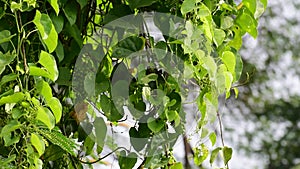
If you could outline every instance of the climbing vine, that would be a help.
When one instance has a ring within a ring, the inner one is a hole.
[[[33,0],[5,1],[1,0],[0,5],[0,133],[0,165],[5,168],[81,168],[85,165],[91,167],[95,163],[107,165],[106,159],[110,157],[117,159],[119,168],[167,168],[178,169],[189,166],[187,160],[184,164],[174,157],[175,144],[183,136],[188,138],[187,131],[191,129],[200,136],[192,150],[194,164],[200,167],[206,160],[213,166],[217,158],[222,157],[223,164],[218,168],[229,168],[228,163],[232,156],[232,149],[225,145],[222,134],[222,124],[218,100],[219,96],[225,93],[226,97],[238,96],[238,86],[243,67],[241,57],[238,52],[242,44],[242,38],[246,32],[254,38],[258,36],[257,26],[259,17],[267,7],[267,0],[244,0],[238,4],[231,0],[146,0],[55,0],[39,1]],[[195,86],[198,94],[191,103],[187,103],[191,85]],[[210,131],[207,125],[218,120],[220,131]],[[195,128],[188,128],[191,119],[187,118],[192,113],[197,123]],[[197,112],[191,112],[185,108],[189,104],[197,104]],[[127,138],[129,146],[125,146],[119,141],[124,139],[124,134]],[[203,137],[208,137],[211,143],[203,142]],[[184,145],[189,145],[187,138]],[[219,138],[222,144],[217,144]]]

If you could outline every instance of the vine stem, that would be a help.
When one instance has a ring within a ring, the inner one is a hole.
[[[225,147],[225,144],[223,134],[223,129],[221,117],[219,111],[217,111],[217,116],[219,124],[220,135],[221,137],[222,146]],[[229,166],[227,161],[226,168],[229,169]]]
[[[106,158],[120,149],[126,149],[124,150],[129,151],[125,148],[123,147],[119,147],[117,148],[111,152],[102,157],[101,157],[96,160],[91,162],[87,161],[83,161],[79,159],[78,159],[81,163],[86,164],[93,164],[98,162]]]

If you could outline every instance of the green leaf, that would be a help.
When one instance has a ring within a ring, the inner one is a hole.
[[[33,21],[36,26],[38,29],[43,41],[46,45],[50,53],[52,53],[55,49],[57,45],[58,36],[54,26],[52,23],[51,18],[46,14],[41,14],[39,10],[36,10],[36,14]]]
[[[39,106],[37,110],[37,114],[36,119],[44,123],[50,130],[54,128],[55,124],[55,119],[53,115],[49,109],[45,107]]]
[[[3,137],[8,134],[22,127],[22,125],[16,120],[10,120],[2,129],[0,135],[0,137]]]
[[[68,3],[66,5],[63,9],[64,12],[66,17],[70,24],[70,25],[74,25],[76,21],[77,17],[77,13],[78,7],[76,1],[75,1],[71,0],[73,1],[68,1]]]
[[[75,152],[74,154],[74,148],[75,150],[76,146],[75,142],[65,136],[60,132],[56,130],[50,130],[52,131],[45,129],[38,129],[37,131],[43,136],[49,140],[52,143],[58,146],[67,152],[74,156],[76,156]]]
[[[56,81],[58,77],[58,71],[55,59],[52,55],[44,51],[41,51],[39,62],[45,69],[42,69],[35,66],[31,66],[29,67],[30,73],[30,75],[41,76],[46,77],[52,80],[52,81]]]
[[[49,84],[43,80],[42,79],[38,79],[40,80],[37,80],[36,86],[37,92],[45,98],[46,102],[51,101],[49,100],[53,97],[52,94],[52,90]]]
[[[228,162],[232,157],[232,148],[226,146],[224,147],[223,148],[223,155],[224,159],[224,163],[226,166]]]
[[[181,13],[184,15],[189,12],[196,8],[196,0],[184,0],[181,7]]]
[[[16,34],[11,35],[11,34],[9,30],[4,30],[0,32],[0,44],[3,43],[7,42],[11,40],[11,38],[13,38]]]
[[[230,51],[226,51],[222,53],[222,55],[221,59],[226,66],[228,71],[232,74],[233,77],[235,77],[236,60],[236,58],[235,54]]]
[[[5,96],[0,98],[0,106],[7,103],[17,103],[21,101],[25,100],[25,94],[21,92],[18,92],[11,95],[7,96]]]
[[[147,121],[147,122],[149,129],[155,133],[157,133],[161,131],[165,125],[165,122],[159,118],[157,119],[152,118],[154,117],[150,117]]]
[[[59,13],[59,9],[58,0],[47,0],[55,11],[56,15],[60,14]]]
[[[208,157],[209,151],[207,147],[203,144],[201,144],[201,147],[197,148],[193,151],[195,151],[194,161],[197,166],[201,165],[206,158]]]
[[[62,31],[64,24],[64,18],[61,14],[59,15],[58,16],[53,13],[51,13],[50,16],[51,19],[57,33],[60,33]]]
[[[60,121],[62,114],[62,106],[60,102],[56,97],[52,97],[51,99],[47,101],[47,104],[50,108],[55,118],[55,122],[58,123]]]
[[[137,52],[143,49],[144,48],[145,40],[139,37],[135,36],[130,36],[118,42],[118,44],[114,47],[112,57],[115,58],[119,58],[126,57],[135,52]]]
[[[224,31],[221,29],[214,29],[214,39],[213,37],[214,43],[215,43],[217,47],[221,45],[222,44],[224,40],[226,35]]]
[[[16,55],[15,51],[11,52],[8,52],[4,54],[0,51],[0,75],[4,70],[6,65],[10,64],[14,59],[16,56]]]
[[[123,149],[120,153],[119,158],[118,156],[118,160],[120,168],[121,169],[127,169],[134,168],[135,165],[137,161],[137,155],[134,153],[133,152],[128,154],[127,156],[126,153]]]
[[[205,57],[203,57],[204,64],[203,67],[208,71],[210,78],[214,79],[212,78],[214,78],[217,71],[217,65],[213,58],[209,56]]]
[[[183,166],[184,165],[180,162],[178,162],[173,164],[168,168],[171,169],[184,169]]]
[[[157,1],[158,0],[128,0],[129,5],[132,10],[136,8],[144,7],[149,6]]]
[[[8,82],[13,81],[17,79],[18,75],[14,73],[11,73],[11,74],[3,76],[1,79],[0,83],[0,87],[4,84]]]
[[[258,0],[244,0],[242,1],[244,6],[246,6],[253,15],[255,14],[256,10],[256,5],[257,7],[256,2]]]
[[[83,45],[83,41],[81,37],[81,33],[76,24],[75,24],[71,26],[69,22],[68,21],[65,25],[65,30],[67,33],[68,34],[75,39],[76,43],[80,46],[80,49]]]
[[[211,165],[212,165],[212,164],[215,160],[220,150],[222,150],[222,148],[220,147],[218,147],[214,149],[211,153],[210,161],[209,161]]]
[[[212,144],[212,146],[214,146],[216,142],[216,136],[215,132],[212,132],[209,136],[209,138]]]
[[[235,21],[239,26],[241,29],[247,32],[254,38],[256,38],[258,34],[257,27],[258,24],[256,20],[255,20],[253,15],[245,8],[244,7],[238,16]]]
[[[33,146],[37,151],[40,157],[44,152],[45,150],[45,144],[42,137],[40,135],[33,133],[31,133],[31,135],[30,139],[31,143]]]
[[[265,10],[267,6],[268,0],[260,0],[261,3],[263,3]]]
[[[56,50],[55,48],[56,55],[58,59],[59,63],[60,62],[64,59],[64,49],[62,44],[59,39],[58,44]]]
[[[96,117],[96,118],[93,124],[94,124],[95,130],[96,140],[94,141],[98,144],[97,145],[103,148],[105,141],[107,131],[107,127],[105,122],[104,122],[103,118],[99,117]]]
[[[77,1],[80,5],[81,9],[87,5],[88,4],[88,0],[77,0]]]

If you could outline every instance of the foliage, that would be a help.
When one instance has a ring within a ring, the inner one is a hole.
[[[299,50],[298,46],[299,38],[299,33],[294,30],[300,26],[296,16],[288,14],[297,10],[300,2],[288,1],[283,2],[279,1],[273,1],[268,4],[268,8],[260,20],[260,36],[254,41],[249,38],[245,39],[245,49],[241,50],[244,66],[244,71],[250,73],[250,80],[248,84],[240,88],[239,99],[235,104],[228,105],[232,114],[229,118],[237,117],[237,121],[243,121],[247,120],[247,127],[242,133],[240,128],[238,129],[245,139],[240,139],[236,143],[242,151],[246,151],[250,157],[256,157],[263,159],[261,163],[257,165],[261,168],[275,169],[278,168],[291,168],[299,163],[298,159],[300,155],[296,148],[299,143],[299,118],[298,114],[299,110],[299,92],[298,88],[299,80],[298,76],[299,72]],[[241,81],[245,81],[246,77],[241,76]],[[271,23],[279,23],[274,25]],[[233,132],[237,131],[233,128]]]
[[[130,168],[136,165],[148,168],[167,168],[180,169],[184,166],[174,158],[172,148],[177,139],[185,130],[185,112],[182,105],[187,96],[187,92],[182,90],[182,85],[191,80],[199,86],[200,94],[195,101],[201,113],[196,131],[201,133],[207,123],[212,123],[218,114],[218,96],[225,92],[228,98],[232,89],[237,93],[232,84],[236,83],[241,76],[242,64],[238,51],[242,42],[241,38],[246,32],[255,37],[257,36],[257,18],[266,7],[266,0],[245,0],[237,6],[232,0],[225,1],[175,0],[162,1],[158,0],[148,1],[123,1],[51,0],[45,1],[25,0],[15,1],[0,1],[0,68],[1,78],[0,95],[1,163],[8,168],[82,168],[84,164],[100,162],[112,153],[116,154],[121,168]],[[154,23],[163,34],[163,41],[156,41],[148,31],[140,32],[130,31],[131,26],[142,26],[140,25],[126,25],[130,20],[125,21],[123,29],[111,29],[116,19],[131,15],[135,20],[143,17],[137,13],[150,11],[162,12],[174,15],[166,19],[163,15],[155,15]],[[120,126],[129,120],[128,113],[136,125],[129,127],[130,143],[134,151],[129,150],[109,140],[107,123],[111,126]],[[205,144],[199,140],[198,155],[193,158],[198,166],[211,154],[210,161],[212,164],[221,149],[224,160],[224,167],[228,167],[228,162],[231,158],[232,149],[223,145],[210,152]],[[151,66],[140,65],[136,68],[130,69],[133,54],[148,58],[151,53],[154,60]],[[106,145],[112,152],[105,156],[101,154]],[[216,142],[215,133],[209,133],[213,146]],[[176,27],[179,16],[184,22]],[[95,35],[99,35],[101,43],[94,39]],[[180,32],[178,37],[173,36],[172,32]],[[143,159],[140,165],[136,163],[139,158]],[[168,128],[173,128],[176,132],[170,132]],[[124,112],[123,107],[127,107],[128,112]],[[90,157],[97,158],[90,162]]]

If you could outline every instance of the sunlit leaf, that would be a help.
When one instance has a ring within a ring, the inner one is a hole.
[[[55,11],[56,15],[60,14],[59,13],[59,9],[58,0],[47,0]]]
[[[210,160],[209,161],[211,165],[212,165],[216,158],[219,153],[220,149],[221,150],[223,149],[220,147],[218,147],[214,149],[211,153]]]
[[[52,53],[55,49],[57,45],[58,35],[53,24],[52,23],[51,18],[46,14],[41,14],[39,10],[36,10],[36,14],[34,18],[33,22],[36,26],[38,29],[40,34],[50,53]]]
[[[39,106],[37,109],[37,114],[36,119],[44,123],[50,130],[54,128],[55,124],[55,118],[49,109],[45,107]]]
[[[55,118],[56,123],[58,123],[60,121],[62,114],[62,106],[60,102],[57,98],[53,97],[51,99],[47,101],[47,104],[50,108]]]
[[[36,84],[37,92],[43,96],[47,102],[51,100],[50,99],[52,98],[52,90],[49,84],[43,80],[42,79],[38,79]]]
[[[37,151],[40,157],[44,152],[45,150],[45,144],[42,137],[40,135],[33,133],[31,133],[31,135],[30,139],[31,143],[33,146]]]
[[[22,92],[18,92],[11,95],[7,96],[5,96],[0,98],[0,106],[7,103],[17,103],[21,101],[25,100],[25,94]]]

